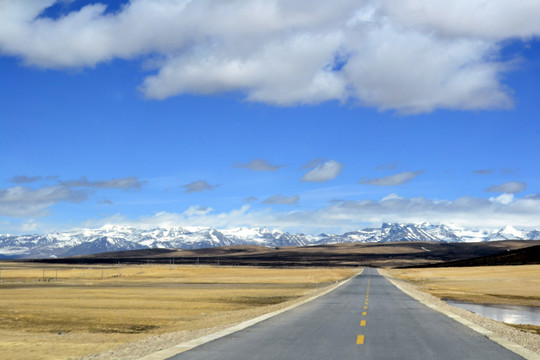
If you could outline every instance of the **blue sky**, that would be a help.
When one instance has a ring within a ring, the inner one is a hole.
[[[198,225],[219,227],[260,226],[311,233],[348,231],[383,222],[422,222],[449,223],[466,227],[540,227],[540,187],[539,132],[540,26],[536,18],[540,5],[529,3],[521,7],[502,1],[480,6],[474,1],[402,1],[399,6],[386,1],[254,1],[118,1],[105,6],[92,1],[29,1],[1,0],[0,13],[0,233],[40,233],[75,228],[119,224],[145,227]]]

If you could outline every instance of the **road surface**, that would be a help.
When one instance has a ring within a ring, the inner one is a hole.
[[[387,359],[465,359],[472,360],[523,359],[520,356],[442,314],[430,309],[399,290],[374,269],[366,268],[362,273],[336,290],[313,301],[248,328],[169,358],[179,360],[285,360],[374,359],[378,360]]]

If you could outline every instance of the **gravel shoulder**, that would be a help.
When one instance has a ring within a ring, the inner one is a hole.
[[[409,295],[427,306],[448,316],[482,334],[512,351],[522,356],[526,359],[536,360],[540,360],[540,335],[525,332],[500,322],[484,317],[472,312],[459,308],[450,305],[436,297],[421,291],[417,287],[412,284],[394,277],[384,270],[379,268],[380,274],[384,276],[396,286]]]

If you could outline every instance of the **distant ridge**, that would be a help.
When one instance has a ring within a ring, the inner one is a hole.
[[[513,250],[509,250],[496,254],[462,260],[453,261],[441,263],[434,265],[429,265],[432,267],[462,267],[485,266],[503,266],[526,265],[540,264],[540,245],[537,245]]]
[[[241,245],[255,245],[267,247],[280,247],[348,243],[384,243],[406,241],[439,242],[451,243],[508,240],[540,240],[539,230],[528,231],[518,230],[511,226],[506,226],[496,231],[463,229],[446,225],[385,223],[379,228],[367,228],[342,234],[330,234],[308,235],[300,233],[291,233],[265,228],[241,228],[221,230],[203,227],[176,227],[145,229],[123,226],[107,225],[97,229],[86,229],[40,235],[0,235],[0,258],[8,259],[27,258],[48,258],[74,256],[108,252],[147,249],[194,249]]]

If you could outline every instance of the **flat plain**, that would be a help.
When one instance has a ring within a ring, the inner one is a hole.
[[[246,267],[154,265],[99,265],[75,265],[20,263],[0,263],[0,352],[5,359],[71,359],[105,351],[150,336],[179,331],[196,331],[235,323],[254,317],[299,298],[314,293],[327,286],[358,273],[358,269],[318,268],[273,269]]]

